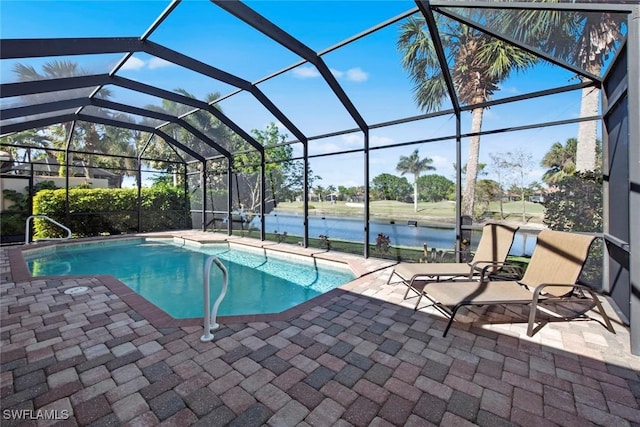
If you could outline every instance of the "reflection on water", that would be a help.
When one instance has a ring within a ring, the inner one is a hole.
[[[440,227],[410,226],[407,221],[393,223],[371,220],[370,225],[370,243],[375,244],[376,236],[380,233],[390,236],[391,245],[412,246],[422,248],[425,243],[431,248],[446,249],[453,249],[455,241],[455,230],[453,226],[444,224]],[[309,216],[309,236],[316,238],[321,235],[325,235],[331,238],[358,242],[364,239],[364,221],[360,218],[331,217]],[[296,214],[271,213],[265,217],[265,231],[271,233],[275,232],[303,236],[303,216]],[[518,233],[515,238],[510,255],[531,255],[536,240],[534,236]],[[481,231],[473,231],[472,244],[477,244]],[[254,217],[251,226],[259,228],[260,222],[258,217]]]

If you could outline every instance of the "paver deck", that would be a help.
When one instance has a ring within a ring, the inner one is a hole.
[[[172,322],[145,307],[144,303],[122,294],[109,276],[61,278],[27,278],[17,260],[17,248],[0,248],[1,344],[0,394],[3,426],[21,425],[238,426],[428,426],[591,425],[624,426],[640,425],[640,357],[630,354],[628,330],[615,320],[616,335],[610,333],[597,321],[556,322],[545,325],[534,337],[527,337],[522,308],[487,308],[461,312],[446,338],[441,337],[446,321],[442,315],[429,308],[413,311],[414,300],[403,301],[405,286],[385,284],[391,272],[390,262],[330,252],[316,255],[346,259],[363,277],[325,297],[278,317],[225,319],[213,342],[201,343],[202,326]],[[63,290],[80,285],[91,288],[85,294],[67,295]],[[292,246],[289,250],[297,252],[314,251]],[[206,237],[190,231],[192,238]],[[255,245],[266,243],[242,239]]]

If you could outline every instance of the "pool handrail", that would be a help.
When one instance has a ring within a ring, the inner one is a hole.
[[[66,231],[67,235],[66,237],[58,238],[45,238],[37,239],[37,241],[46,241],[63,240],[67,240],[71,238],[72,233],[70,229],[64,225],[53,219],[45,215],[41,214],[32,215],[27,218],[25,224],[25,244],[30,244],[31,234],[30,236],[31,231],[30,222],[35,218],[39,218],[44,219],[60,227]]]
[[[219,328],[219,324],[216,323],[217,313],[220,304],[226,294],[228,286],[228,275],[226,267],[222,263],[216,256],[210,256],[207,260],[204,267],[203,290],[204,312],[204,332],[200,339],[201,342],[208,342],[213,340],[214,336],[211,331]],[[210,311],[209,309],[210,303],[210,277],[211,267],[214,262],[222,272],[223,276],[223,283],[221,292]]]

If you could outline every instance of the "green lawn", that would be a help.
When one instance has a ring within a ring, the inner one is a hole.
[[[412,203],[406,203],[395,201],[371,201],[370,206],[370,212],[371,218],[408,220],[408,219],[426,222],[446,222],[453,223],[455,216],[455,203],[450,201],[432,202],[418,202],[418,211],[414,213],[414,207]],[[339,201],[334,203],[327,201],[309,201],[309,215],[348,216],[362,216],[365,208],[358,204]],[[507,202],[503,204],[504,219],[509,221],[522,222],[522,202]],[[541,204],[525,202],[526,222],[531,223],[541,223],[544,215],[544,208]],[[276,211],[281,212],[292,212],[301,213],[303,209],[303,202],[279,202]],[[500,209],[498,201],[490,204],[488,209],[483,218],[496,220],[500,219]]]

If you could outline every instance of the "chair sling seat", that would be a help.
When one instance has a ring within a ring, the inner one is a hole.
[[[395,266],[389,278],[387,283],[402,283],[408,287],[403,298],[406,299],[411,289],[418,294],[417,308],[422,296],[422,288],[432,281],[439,281],[443,278],[447,280],[463,277],[470,279],[479,274],[485,266],[505,262],[518,228],[502,224],[488,223],[483,228],[483,232],[473,259],[468,263],[412,263],[402,262]],[[399,278],[399,282],[390,282],[395,275]]]
[[[527,333],[530,337],[535,333],[534,324],[536,319],[537,303],[543,300],[558,300],[567,301],[578,300],[574,296],[574,290],[578,289],[589,294],[609,331],[615,333],[614,329],[595,292],[591,288],[576,284],[594,238],[590,236],[549,230],[542,230],[539,235],[529,266],[520,281],[482,281],[444,282],[428,282],[423,286],[422,295],[430,300],[434,306],[449,315],[449,321],[442,336],[446,335],[460,307],[471,305],[501,305],[512,304],[531,305]]]

